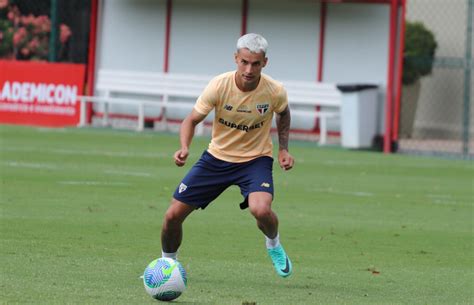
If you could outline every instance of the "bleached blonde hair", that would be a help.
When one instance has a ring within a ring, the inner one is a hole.
[[[254,53],[258,53],[262,52],[266,54],[268,46],[268,43],[266,39],[262,36],[258,34],[253,33],[249,33],[242,36],[238,39],[237,44],[237,51],[244,48],[248,49],[250,52]]]

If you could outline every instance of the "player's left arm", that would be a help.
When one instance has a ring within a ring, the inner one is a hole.
[[[278,134],[279,144],[279,148],[278,159],[280,167],[284,170],[289,170],[293,167],[294,163],[294,159],[289,153],[288,146],[290,125],[291,121],[291,117],[290,110],[287,105],[286,108],[281,112],[276,114],[276,121]]]

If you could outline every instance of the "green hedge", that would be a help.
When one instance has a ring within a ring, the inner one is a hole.
[[[407,85],[416,82],[421,77],[431,73],[433,65],[435,52],[437,45],[434,34],[420,22],[411,22],[407,21],[406,26],[403,71],[403,77],[402,75],[403,84]]]

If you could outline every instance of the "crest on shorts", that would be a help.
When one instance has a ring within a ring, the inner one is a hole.
[[[179,187],[179,191],[178,189],[179,193],[185,192],[184,191],[188,188],[186,187],[188,186],[183,183],[181,183]]]
[[[265,104],[258,104],[257,103],[256,108],[259,114],[263,116],[268,110],[269,108],[269,104],[267,103]]]

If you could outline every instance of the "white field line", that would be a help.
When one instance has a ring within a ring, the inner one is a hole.
[[[456,205],[461,204],[460,202],[453,200],[442,200],[436,199],[438,200],[433,200],[432,202],[433,204],[448,205]]]
[[[84,129],[59,128],[47,128],[39,127],[35,130],[42,133],[59,133],[82,134],[87,133],[99,137],[105,137],[109,138],[113,136],[116,137],[136,137],[136,133],[130,132],[124,132],[121,130],[117,130],[105,133],[96,132],[92,129],[88,131]],[[157,135],[153,133],[147,133],[141,132],[139,137],[149,138],[153,138]]]
[[[45,149],[41,148],[9,147],[4,147],[0,150],[5,151],[22,152],[49,153],[53,154],[74,155],[102,156],[113,157],[130,157],[134,158],[138,157],[147,158],[167,158],[172,159],[172,154],[159,152],[155,153],[148,153],[126,152],[107,151],[97,150],[84,150],[62,149]]]
[[[43,169],[59,171],[69,170],[79,170],[83,171],[83,167],[77,166],[60,166],[55,164],[47,163],[20,162],[18,161],[11,160],[9,161],[5,161],[0,164],[9,167],[25,168],[34,169]],[[125,176],[146,177],[152,177],[153,174],[145,172],[141,172],[126,170],[104,170],[103,172],[106,174],[116,176]]]
[[[83,186],[81,185],[90,186],[120,186],[120,187],[124,186],[128,186],[132,185],[130,183],[122,182],[113,182],[95,181],[59,181],[56,183],[64,185],[78,185]]]
[[[316,159],[311,159],[299,158],[295,161],[296,165],[301,164],[321,164],[327,166],[345,166],[350,167],[355,166],[359,167],[364,166],[376,166],[381,164],[380,162],[376,160],[372,162],[372,161],[360,161],[338,160],[327,160],[323,161]]]
[[[319,189],[311,188],[311,190],[312,192],[329,193],[341,195],[347,195],[361,197],[371,197],[375,195],[375,194],[368,192],[364,192],[360,191],[356,192],[338,191],[333,189]]]
[[[117,176],[126,176],[145,177],[151,177],[152,175],[152,174],[144,172],[136,172],[128,171],[110,170],[105,170],[104,173],[107,174]]]
[[[44,163],[23,162],[12,161],[7,161],[2,163],[5,165],[11,167],[18,167],[27,168],[40,169],[59,170],[61,169],[57,166],[52,164]]]
[[[322,164],[327,165],[340,165],[351,166],[370,165],[375,165],[379,163],[377,162],[366,162],[368,161],[362,162],[357,161],[341,160],[327,160],[323,162],[322,163]]]
[[[352,195],[363,197],[370,197],[375,195],[373,193],[365,192],[347,192],[347,194]]]
[[[447,194],[428,194],[427,197],[434,200],[439,199],[441,200],[446,199],[450,199],[452,198],[451,195]]]
[[[383,164],[383,163],[377,160],[373,161],[374,162],[366,161],[340,160],[328,160],[321,162],[315,159],[310,161],[304,160],[301,162],[297,160],[297,163],[302,163],[308,162],[309,163],[316,164],[320,163],[325,165],[348,166],[371,166]],[[454,167],[452,163],[423,163],[423,162],[407,164],[399,164],[395,162],[392,166],[399,168],[401,167],[406,168],[450,168]]]
[[[40,169],[60,171],[71,170],[83,170],[83,168],[79,166],[61,166],[54,164],[46,163],[23,162],[12,160],[7,161],[2,161],[1,165],[9,167],[21,168],[36,169],[40,170]],[[153,174],[145,172],[134,171],[128,170],[104,170],[103,173],[114,176],[123,176],[144,177],[153,177]]]
[[[426,197],[431,200],[431,202],[435,204],[448,205],[454,205],[463,204],[463,201],[458,201],[448,194],[430,194],[426,196]]]

